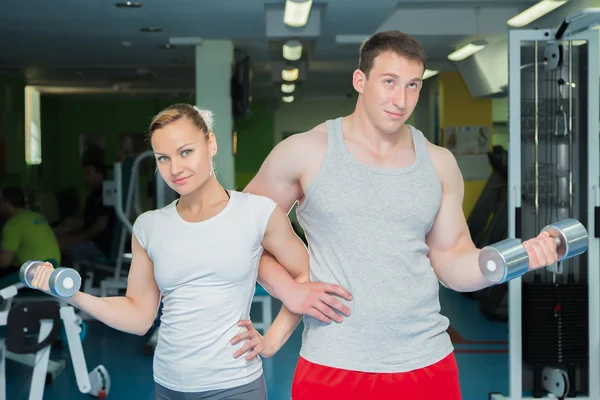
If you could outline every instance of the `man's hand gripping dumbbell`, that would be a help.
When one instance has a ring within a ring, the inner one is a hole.
[[[578,221],[574,219],[568,219],[546,226],[537,238],[528,240],[522,243],[519,239],[510,238],[483,248],[479,255],[479,267],[484,277],[492,283],[499,284],[521,276],[532,270],[550,265],[581,254],[587,250],[589,241],[586,228]]]

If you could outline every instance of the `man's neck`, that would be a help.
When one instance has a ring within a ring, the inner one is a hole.
[[[362,108],[357,106],[353,114],[352,114],[345,119],[345,125],[344,130],[349,138],[353,140],[364,144],[378,152],[386,152],[395,148],[404,146],[410,130],[406,125],[402,124],[396,133],[389,133],[381,132],[371,121]]]

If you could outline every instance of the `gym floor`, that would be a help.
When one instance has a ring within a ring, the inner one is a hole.
[[[459,367],[462,391],[464,400],[476,400],[487,399],[490,392],[498,392],[506,394],[508,389],[508,327],[506,322],[486,320],[479,311],[478,302],[458,293],[442,288],[440,294],[442,306],[442,313],[451,320],[450,334],[455,345],[456,355]],[[152,374],[152,357],[143,355],[143,348],[148,338],[121,333],[96,322],[88,322],[84,348],[89,370],[100,364],[104,365],[109,371],[112,383],[109,399],[154,400],[154,392]],[[263,360],[269,400],[290,400],[290,389],[301,340],[301,326],[299,326],[284,347],[271,359]],[[81,394],[78,390],[70,363],[56,381],[46,387],[44,400],[62,400],[91,399],[87,394]],[[13,400],[27,400],[31,369],[7,360],[7,398]],[[63,350],[53,350],[51,358],[69,357]],[[279,303],[274,301],[273,313],[278,311]]]

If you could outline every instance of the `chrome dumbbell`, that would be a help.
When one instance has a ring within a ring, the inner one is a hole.
[[[78,272],[74,269],[61,267],[54,270],[49,277],[49,287],[52,294],[62,298],[69,298],[79,291],[81,284],[81,278]],[[42,261],[27,261],[22,266],[19,273],[21,282],[28,287],[32,289],[31,283],[34,277],[35,271],[36,268],[44,264]]]
[[[489,246],[484,247],[481,251],[479,257],[479,268],[484,277],[489,281],[495,284],[499,284],[524,275],[529,269],[529,255],[519,239],[509,238]],[[544,227],[543,232],[548,232],[554,239],[556,243],[559,262],[582,254],[588,249],[589,237],[586,229],[577,219],[566,219]]]

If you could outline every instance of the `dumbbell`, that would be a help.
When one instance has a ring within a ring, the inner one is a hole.
[[[49,287],[52,294],[62,298],[69,298],[79,291],[81,284],[81,278],[78,272],[71,268],[60,267],[54,270],[49,277]],[[45,263],[41,261],[27,261],[21,266],[19,274],[21,282],[28,287],[32,289],[31,283],[34,277],[35,271],[37,267],[41,266]]]
[[[521,276],[529,271],[529,255],[519,239],[509,238],[492,245],[484,247],[479,254],[479,268],[484,277],[489,281],[495,284],[500,284]],[[587,230],[577,219],[566,219],[544,227],[543,232],[548,232],[555,240],[559,262],[580,255],[586,251],[589,243]]]

